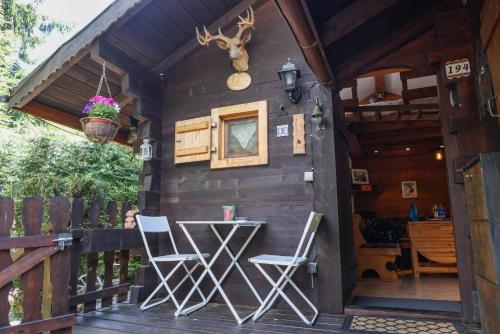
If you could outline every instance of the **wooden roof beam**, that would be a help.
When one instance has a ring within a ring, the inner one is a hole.
[[[367,145],[374,145],[383,143],[416,141],[421,140],[433,138],[442,138],[441,127],[433,127],[431,128],[420,128],[401,130],[388,131],[384,132],[376,133],[362,133],[358,134],[358,139],[362,144]]]
[[[397,2],[397,0],[373,0],[369,1],[357,0],[356,1],[340,12],[322,23],[320,32],[323,45],[327,47],[367,21],[382,12],[393,4]]]
[[[401,130],[405,130],[417,128],[425,128],[440,127],[440,120],[418,120],[416,121],[397,121],[387,122],[379,121],[381,122],[361,123],[353,123],[349,125],[349,131],[352,133],[373,133],[390,131]]]
[[[352,158],[359,159],[363,158],[365,154],[360,144],[356,134],[354,133],[350,133],[348,139],[349,147],[349,151]]]
[[[105,31],[136,6],[145,0],[123,0],[116,1],[105,9],[101,14],[69,40],[62,45],[44,62],[34,70],[24,79],[20,82],[13,92],[9,101],[9,106],[14,107],[21,108],[33,99],[66,71],[70,67],[88,54],[90,44],[94,39]]]
[[[161,105],[161,98],[160,79],[156,74],[136,61],[131,57],[101,37],[97,39],[92,43],[90,53],[91,59],[101,64],[105,63],[107,68],[120,75],[121,75],[121,99],[127,104],[140,97],[149,101],[158,109]]]
[[[443,143],[442,137],[431,137],[429,138],[415,138],[409,139],[399,138],[391,141],[387,141],[382,143],[364,143],[363,141],[359,141],[367,153],[374,150],[380,150],[378,151],[393,149],[404,149],[410,146],[410,150],[420,147],[437,148]]]
[[[346,85],[353,79],[374,69],[369,67],[374,63],[410,42],[422,34],[432,29],[434,22],[434,17],[436,13],[450,5],[448,1],[445,1],[437,5],[424,14],[420,15],[399,30],[392,33],[383,39],[359,53],[357,56],[351,58],[347,61],[337,66],[336,78],[341,86]]]
[[[34,101],[31,101],[22,108],[20,110],[35,117],[66,126],[70,128],[82,131],[82,126],[80,122],[80,117]],[[114,140],[120,144],[127,145],[127,134],[123,132],[118,132],[118,133]]]
[[[193,27],[193,38],[187,42],[170,55],[168,56],[153,67],[152,70],[157,73],[163,73],[175,64],[193,52],[198,48],[201,47],[195,36],[195,27]],[[244,0],[228,11],[218,19],[207,27],[207,30],[211,32],[216,31],[219,27],[222,29],[237,20],[237,16],[244,12],[248,7],[252,6],[254,10],[265,1],[261,0]]]
[[[386,111],[399,111],[422,110],[434,110],[439,111],[439,104],[431,103],[423,104],[410,104],[388,105],[371,105],[351,107],[344,107],[344,112],[365,112]]]

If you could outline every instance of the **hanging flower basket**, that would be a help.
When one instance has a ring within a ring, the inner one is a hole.
[[[120,127],[119,123],[115,121],[120,110],[118,103],[111,97],[111,94],[105,73],[105,64],[103,64],[103,73],[100,80],[96,94],[96,95],[89,99],[82,112],[88,115],[80,120],[85,136],[86,134],[87,139],[95,143],[103,144],[113,140],[116,136]],[[101,88],[103,82],[105,83],[108,91],[108,97],[100,95]]]
[[[99,117],[85,117],[80,120],[82,125],[83,131],[87,139],[95,143],[104,144],[114,139],[115,138],[120,127],[119,123],[113,120],[105,118]]]

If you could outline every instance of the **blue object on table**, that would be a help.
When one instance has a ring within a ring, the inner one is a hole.
[[[438,218],[442,219],[446,218],[446,211],[444,207],[442,206],[441,205],[438,209]]]
[[[411,204],[410,211],[410,219],[413,221],[418,221],[418,212],[416,204]]]

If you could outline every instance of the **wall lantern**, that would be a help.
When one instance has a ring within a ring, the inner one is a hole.
[[[301,76],[300,70],[293,64],[289,58],[287,63],[282,66],[282,70],[278,72],[279,78],[283,83],[285,91],[288,93],[288,97],[291,103],[296,104],[298,103],[301,97],[301,90],[297,86],[297,81]]]
[[[434,155],[435,159],[439,161],[443,160],[444,154],[443,149],[441,148],[435,150]]]
[[[147,138],[144,138],[143,140],[143,144],[140,145],[140,156],[142,160],[148,161],[152,159],[152,150],[153,152],[152,145],[148,142],[151,141]]]
[[[319,98],[317,97],[316,96],[316,100],[311,116],[311,121],[317,125],[317,129],[318,131],[322,131],[326,129],[326,124],[325,115],[323,111],[319,102]]]

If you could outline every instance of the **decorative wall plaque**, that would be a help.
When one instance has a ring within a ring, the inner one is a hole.
[[[251,83],[251,76],[246,72],[238,72],[230,75],[227,80],[227,84],[228,88],[232,90],[237,91],[243,90],[249,87]]]

